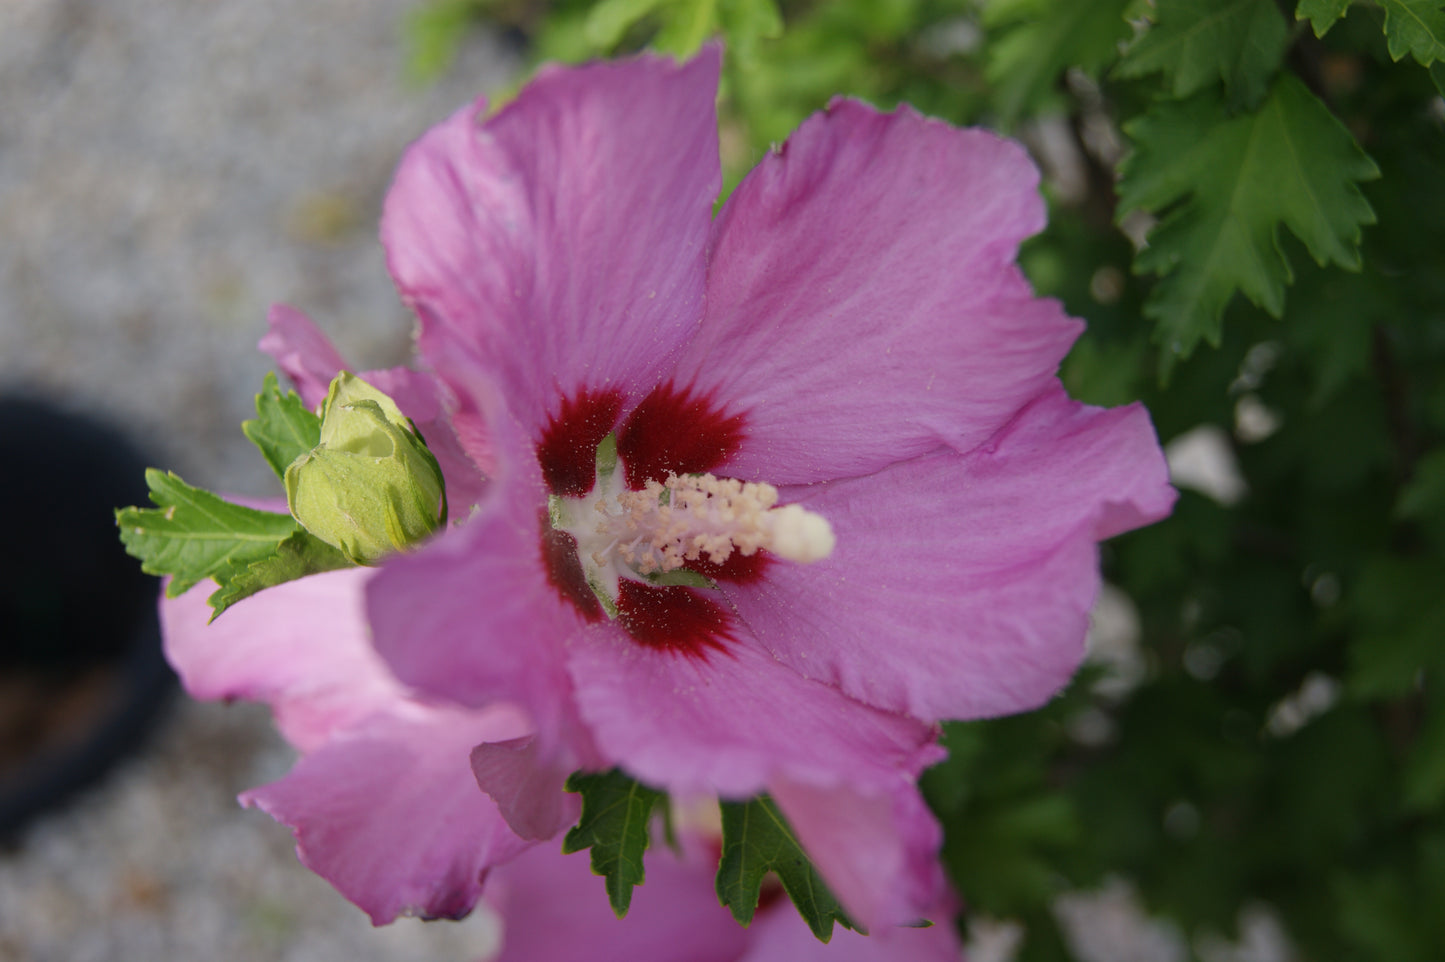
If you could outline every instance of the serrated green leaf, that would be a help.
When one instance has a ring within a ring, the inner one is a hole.
[[[1217,81],[1222,81],[1234,101],[1249,108],[1259,103],[1290,41],[1286,24],[1273,0],[1159,0],[1154,23],[1132,44],[1114,71],[1121,77],[1137,77],[1160,72],[1168,79],[1171,93],[1176,98],[1185,98]]]
[[[994,103],[1001,127],[1011,127],[1021,117],[1045,100],[1060,76],[1071,66],[1093,73],[1116,57],[1118,44],[1129,36],[1130,26],[1123,17],[1130,0],[992,0],[984,8],[984,25],[1000,34],[989,42],[986,77],[995,90]]]
[[[1409,55],[1426,67],[1445,59],[1445,4],[1438,0],[1375,0],[1376,5],[1384,10],[1384,28],[1389,53],[1393,60],[1398,61]],[[1317,37],[1322,37],[1346,12],[1351,0],[1300,0],[1295,15],[1297,19],[1308,19]]]
[[[722,852],[716,880],[717,894],[739,923],[746,925],[751,922],[757,906],[764,876],[770,871],[775,872],[797,909],[818,939],[826,943],[831,937],[835,920],[849,928],[854,927],[802,848],[784,817],[770,798],[763,796],[744,802],[721,802]]]
[[[1183,102],[1164,102],[1125,127],[1135,147],[1121,169],[1119,213],[1141,209],[1164,214],[1135,261],[1135,271],[1160,275],[1144,311],[1158,322],[1153,339],[1165,347],[1160,359],[1166,373],[1176,358],[1187,356],[1201,339],[1218,345],[1223,311],[1237,290],[1277,317],[1283,310],[1285,288],[1293,275],[1279,244],[1281,224],[1302,240],[1317,262],[1358,269],[1361,227],[1374,221],[1374,213],[1357,184],[1378,176],[1378,169],[1343,126],[1297,79],[1285,74],[1256,112],[1231,117],[1221,99],[1210,92]]]
[[[343,553],[303,530],[298,530],[276,546],[274,554],[241,567],[232,567],[215,575],[220,588],[209,596],[208,601],[213,610],[212,621],[233,604],[262,590],[313,574],[355,566]]]
[[[1343,17],[1351,0],[1300,0],[1295,13],[1296,20],[1309,20],[1316,36],[1321,38],[1333,24]]]
[[[275,373],[269,371],[264,378],[262,391],[254,399],[258,418],[243,422],[242,431],[259,449],[278,477],[284,478],[286,469],[297,457],[314,449],[319,442],[321,419],[306,407],[300,396],[291,390],[282,395]]]
[[[1421,64],[1427,66],[1445,59],[1445,5],[1439,0],[1378,0],[1385,12],[1384,29],[1391,58],[1399,62],[1408,52]]]
[[[607,772],[595,774],[576,772],[568,778],[566,790],[582,794],[582,811],[579,824],[570,829],[564,839],[562,852],[569,853],[591,848],[591,871],[605,877],[607,894],[614,912],[621,919],[628,911],[633,887],[645,881],[643,858],[650,841],[649,824],[653,808],[666,797],[662,792],[640,784],[617,768]]]
[[[300,529],[291,515],[262,511],[230,503],[209,492],[189,486],[174,474],[149,468],[145,475],[155,509],[128,507],[115,512],[121,538],[128,553],[140,560],[145,573],[172,576],[166,595],[175,598],[203,579],[229,575],[274,554],[279,544]]]

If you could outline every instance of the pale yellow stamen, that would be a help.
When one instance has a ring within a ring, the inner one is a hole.
[[[736,551],[747,557],[764,548],[785,560],[806,563],[829,557],[836,539],[826,519],[796,504],[777,507],[778,491],[772,485],[717,477],[710,474],[679,476],[671,473],[663,484],[650,480],[642,491],[622,491],[612,500],[595,502],[596,510],[604,516],[595,530],[604,546],[592,553],[593,561],[601,566],[610,552],[640,574],[667,573],[702,558],[720,565]]]

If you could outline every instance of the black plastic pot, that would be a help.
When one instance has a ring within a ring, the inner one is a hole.
[[[0,527],[0,838],[13,837],[24,824],[100,778],[140,744],[161,713],[176,685],[162,654],[155,604],[159,587],[120,546],[114,521],[115,507],[148,503],[143,475],[147,463],[134,444],[113,427],[32,397],[0,395],[0,505],[6,516]]]

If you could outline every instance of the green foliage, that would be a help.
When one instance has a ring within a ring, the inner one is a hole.
[[[941,856],[955,886],[967,895],[973,909],[1000,918],[1022,918],[1028,922],[1022,958],[1068,959],[1049,904],[1064,890],[1059,867],[1079,841],[1080,823],[1075,801],[1048,785],[1048,763],[1066,740],[1060,723],[1087,705],[1090,676],[1077,680],[1065,695],[1037,714],[985,722],[945,724],[943,742],[949,753],[948,760],[925,773],[922,786],[930,805],[948,828]]]
[[[1123,167],[1119,203],[1121,212],[1140,209],[1163,214],[1135,268],[1162,276],[1144,311],[1159,322],[1154,339],[1165,347],[1162,365],[1170,368],[1176,356],[1186,358],[1201,339],[1217,346],[1223,312],[1236,289],[1277,317],[1283,311],[1285,285],[1293,278],[1289,262],[1280,246],[1279,228],[1286,225],[1318,262],[1358,269],[1360,229],[1375,218],[1357,183],[1378,177],[1378,169],[1329,111],[1296,79],[1284,77],[1256,112],[1231,117],[1220,97],[1206,93],[1184,102],[1163,102],[1126,127],[1135,149]]]
[[[603,0],[587,11],[583,24],[583,35],[589,47],[598,52],[612,52],[625,42],[630,34],[639,30],[656,34],[652,44],[656,49],[680,56],[691,56],[708,38],[722,30],[737,49],[733,54],[744,63],[755,60],[756,43],[761,39],[777,37],[781,31],[781,17],[773,0]]]
[[[407,76],[413,83],[424,84],[437,80],[448,70],[454,61],[466,31],[477,19],[481,6],[480,0],[432,0],[407,12],[404,23],[405,67]]]
[[[1434,962],[1445,952],[1445,918],[1438,909],[1445,897],[1445,836],[1437,823],[1423,832],[1419,845],[1399,856],[1399,868],[1393,871],[1382,866],[1368,872],[1350,875],[1340,873],[1335,876],[1335,893],[1340,905],[1342,944],[1355,951],[1351,958],[1398,960],[1402,962]]]
[[[1377,6],[1384,11],[1384,28],[1389,55],[1398,62],[1408,54],[1422,65],[1429,66],[1445,58],[1445,5],[1438,0],[1378,0]],[[1323,36],[1346,12],[1351,0],[1300,0],[1296,12],[1296,18],[1309,20],[1317,36]]]
[[[989,46],[986,77],[995,89],[994,101],[1000,126],[1011,129],[1023,115],[1051,102],[1056,82],[1068,67],[1077,67],[1093,74],[1115,59],[1117,45],[1129,36],[1130,30],[1124,16],[1130,0],[991,0],[984,6],[984,25],[1000,34]]]
[[[212,577],[222,584],[235,573],[275,553],[279,544],[300,529],[290,516],[232,504],[211,493],[188,485],[173,473],[150,469],[145,473],[151,500],[158,506],[153,509],[127,508],[116,511],[120,536],[128,552],[142,561],[142,569],[151,574],[171,576],[166,596],[177,597],[202,580]]]
[[[1168,78],[1172,97],[1184,98],[1222,81],[1232,101],[1253,108],[1262,99],[1290,40],[1285,22],[1273,0],[1159,0],[1155,23],[1132,45],[1116,69],[1120,77],[1137,77],[1160,71]]]
[[[717,895],[741,924],[751,923],[767,874],[773,872],[818,939],[829,941],[835,920],[852,927],[773,801],[764,795],[744,802],[721,801],[722,848],[716,879]],[[565,788],[583,796],[580,822],[568,831],[562,846],[566,854],[590,848],[592,872],[605,878],[606,892],[614,912],[621,919],[629,910],[633,888],[645,882],[644,856],[650,845],[652,815],[659,806],[666,812],[667,795],[641,784],[617,768],[603,773],[576,772],[569,777]]]
[[[146,573],[172,576],[166,588],[167,597],[177,597],[208,577],[219,586],[207,599],[216,618],[234,603],[265,588],[314,573],[352,566],[339,552],[305,532],[290,515],[259,510],[227,502],[211,492],[189,486],[172,473],[151,469],[145,474],[155,509],[131,507],[116,511],[120,537],[128,553],[140,560]]]
[[[619,918],[625,916],[630,905],[632,889],[645,881],[643,857],[650,843],[649,826],[654,806],[666,800],[663,793],[642,785],[617,769],[602,773],[573,773],[566,783],[566,790],[582,794],[583,807],[579,824],[568,831],[563,843],[563,851],[569,853],[591,848],[591,866],[594,873],[605,877],[607,894],[613,910]]]
[[[265,375],[262,391],[256,397],[257,418],[243,422],[242,431],[259,449],[279,479],[284,478],[287,468],[297,457],[309,453],[320,441],[320,418],[306,407],[299,396],[292,390],[282,395],[274,371]]]
[[[303,530],[298,530],[276,545],[273,553],[252,562],[243,568],[229,570],[217,580],[221,587],[207,599],[213,610],[213,619],[233,604],[262,590],[310,575],[355,566],[342,552]]]
[[[1438,559],[1407,559],[1387,556],[1372,558],[1363,565],[1356,588],[1355,609],[1359,630],[1350,647],[1350,668],[1347,679],[1352,691],[1360,697],[1374,699],[1395,699],[1408,696],[1420,681],[1422,667],[1445,672],[1445,591],[1445,564]]]
[[[1300,0],[1296,9],[1296,18],[1300,20],[1309,20],[1317,37],[1322,37],[1334,23],[1344,16],[1352,0]]]
[[[1390,56],[1398,61],[1408,53],[1420,63],[1427,66],[1445,58],[1445,6],[1438,0],[1380,0],[1385,13],[1385,28]]]
[[[853,928],[836,899],[828,889],[774,802],[765,796],[742,802],[722,802],[722,854],[716,881],[718,897],[744,926],[752,921],[767,873],[773,872],[816,937],[825,942],[830,939],[835,921]]]

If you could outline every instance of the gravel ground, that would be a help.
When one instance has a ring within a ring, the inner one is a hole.
[[[234,799],[239,790],[283,775],[292,752],[271,733],[268,712],[255,706],[183,703],[148,751],[70,807],[30,828],[17,851],[0,858],[0,962],[188,962],[408,962],[421,958],[455,962],[483,957],[494,942],[495,921],[482,912],[461,923],[423,923],[409,918],[380,929],[295,860],[289,833],[258,812],[238,809]]]
[[[393,362],[405,354],[409,323],[389,283],[376,234],[382,196],[403,146],[464,101],[509,79],[516,60],[482,35],[447,79],[429,90],[412,89],[403,81],[399,22],[412,3],[401,0],[206,0],[5,0],[0,5],[0,338],[0,385],[42,390],[79,406],[101,406],[153,441],[168,463],[195,483],[271,494],[272,477],[237,431],[269,362],[253,349],[271,302],[287,301],[310,312],[361,367]]]

